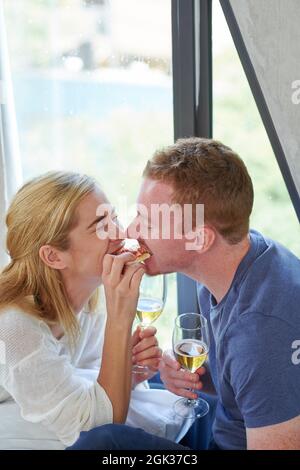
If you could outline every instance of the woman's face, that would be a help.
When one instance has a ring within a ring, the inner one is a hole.
[[[96,189],[95,191],[85,197],[78,206],[77,211],[77,223],[76,227],[72,229],[69,235],[70,245],[69,249],[62,253],[65,264],[65,274],[74,279],[80,280],[84,283],[88,282],[100,284],[101,280],[103,261],[105,254],[115,252],[122,244],[122,238],[125,238],[125,234],[119,225],[116,213],[104,194],[100,189]],[[107,232],[107,227],[113,228],[117,228],[118,239],[111,239],[111,229],[110,236],[105,239],[100,237],[100,233]],[[99,210],[103,203],[107,209]],[[102,215],[97,216],[97,210],[101,212]]]

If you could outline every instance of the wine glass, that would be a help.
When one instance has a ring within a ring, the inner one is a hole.
[[[207,320],[200,313],[185,313],[176,317],[173,333],[173,351],[176,359],[184,369],[193,373],[202,366],[208,357],[209,347],[209,336]],[[176,401],[174,405],[174,410],[175,414],[185,418],[195,419],[206,415],[209,411],[209,404],[203,399],[198,397],[197,399],[188,399],[182,398]]]
[[[138,300],[136,316],[139,322],[140,329],[143,329],[147,327],[157,320],[164,308],[167,295],[167,279],[165,275],[150,276],[144,273],[140,286],[140,292]],[[133,366],[133,373],[146,374],[150,371],[150,367],[137,364]]]

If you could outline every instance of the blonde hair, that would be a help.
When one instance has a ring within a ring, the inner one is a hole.
[[[49,325],[60,324],[73,343],[79,332],[79,326],[65,291],[59,270],[52,269],[43,262],[39,255],[40,247],[48,244],[60,250],[67,250],[69,246],[69,234],[71,229],[75,227],[77,222],[76,209],[81,200],[96,188],[96,183],[91,177],[71,172],[50,172],[30,181],[21,188],[13,199],[6,216],[7,234],[6,246],[11,259],[10,263],[4,268],[0,275],[0,309],[10,306],[17,306],[39,319],[43,320]],[[98,291],[95,291],[89,300],[88,305],[90,311],[94,311],[96,307],[98,298]]]
[[[222,236],[231,244],[239,243],[249,232],[249,220],[252,209],[254,196],[252,182],[245,165],[239,156],[230,148],[218,141],[210,139],[192,137],[194,138],[180,139],[174,144],[156,152],[153,157],[147,164],[143,174],[144,177],[169,183],[173,186],[173,202],[181,204],[204,204],[204,220],[211,223]]]

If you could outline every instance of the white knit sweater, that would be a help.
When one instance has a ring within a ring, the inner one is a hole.
[[[5,352],[0,363],[0,448],[32,448],[32,438],[37,439],[36,448],[63,448],[75,442],[80,432],[112,421],[112,405],[105,391],[96,380],[99,372],[105,322],[105,315],[82,312],[78,316],[81,332],[77,346],[72,355],[65,336],[57,341],[48,326],[44,323],[23,312],[13,309],[0,313],[0,341]]]
[[[111,403],[105,391],[97,382],[101,361],[106,319],[105,301],[99,313],[92,314],[82,311],[78,316],[81,332],[79,340],[72,354],[65,336],[57,341],[47,325],[22,311],[14,309],[0,312],[0,449],[62,449],[73,444],[78,438],[81,431],[85,431],[113,421],[113,412]],[[126,424],[141,428],[156,435],[178,441],[187,431],[192,423],[175,416],[171,407],[178,397],[165,390],[150,390],[147,382],[142,382],[132,393]]]

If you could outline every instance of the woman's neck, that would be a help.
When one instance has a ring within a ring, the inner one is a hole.
[[[68,299],[76,316],[79,314],[87,303],[91,296],[95,290],[99,285],[99,280],[95,280],[83,281],[82,278],[71,278],[63,275],[63,282]]]
[[[99,286],[99,282],[84,282],[80,279],[70,278],[69,276],[63,275],[62,277],[64,286],[67,296],[75,315],[79,314],[87,303],[94,291]],[[64,331],[60,324],[51,326],[51,330],[56,339],[61,339],[64,335]]]

